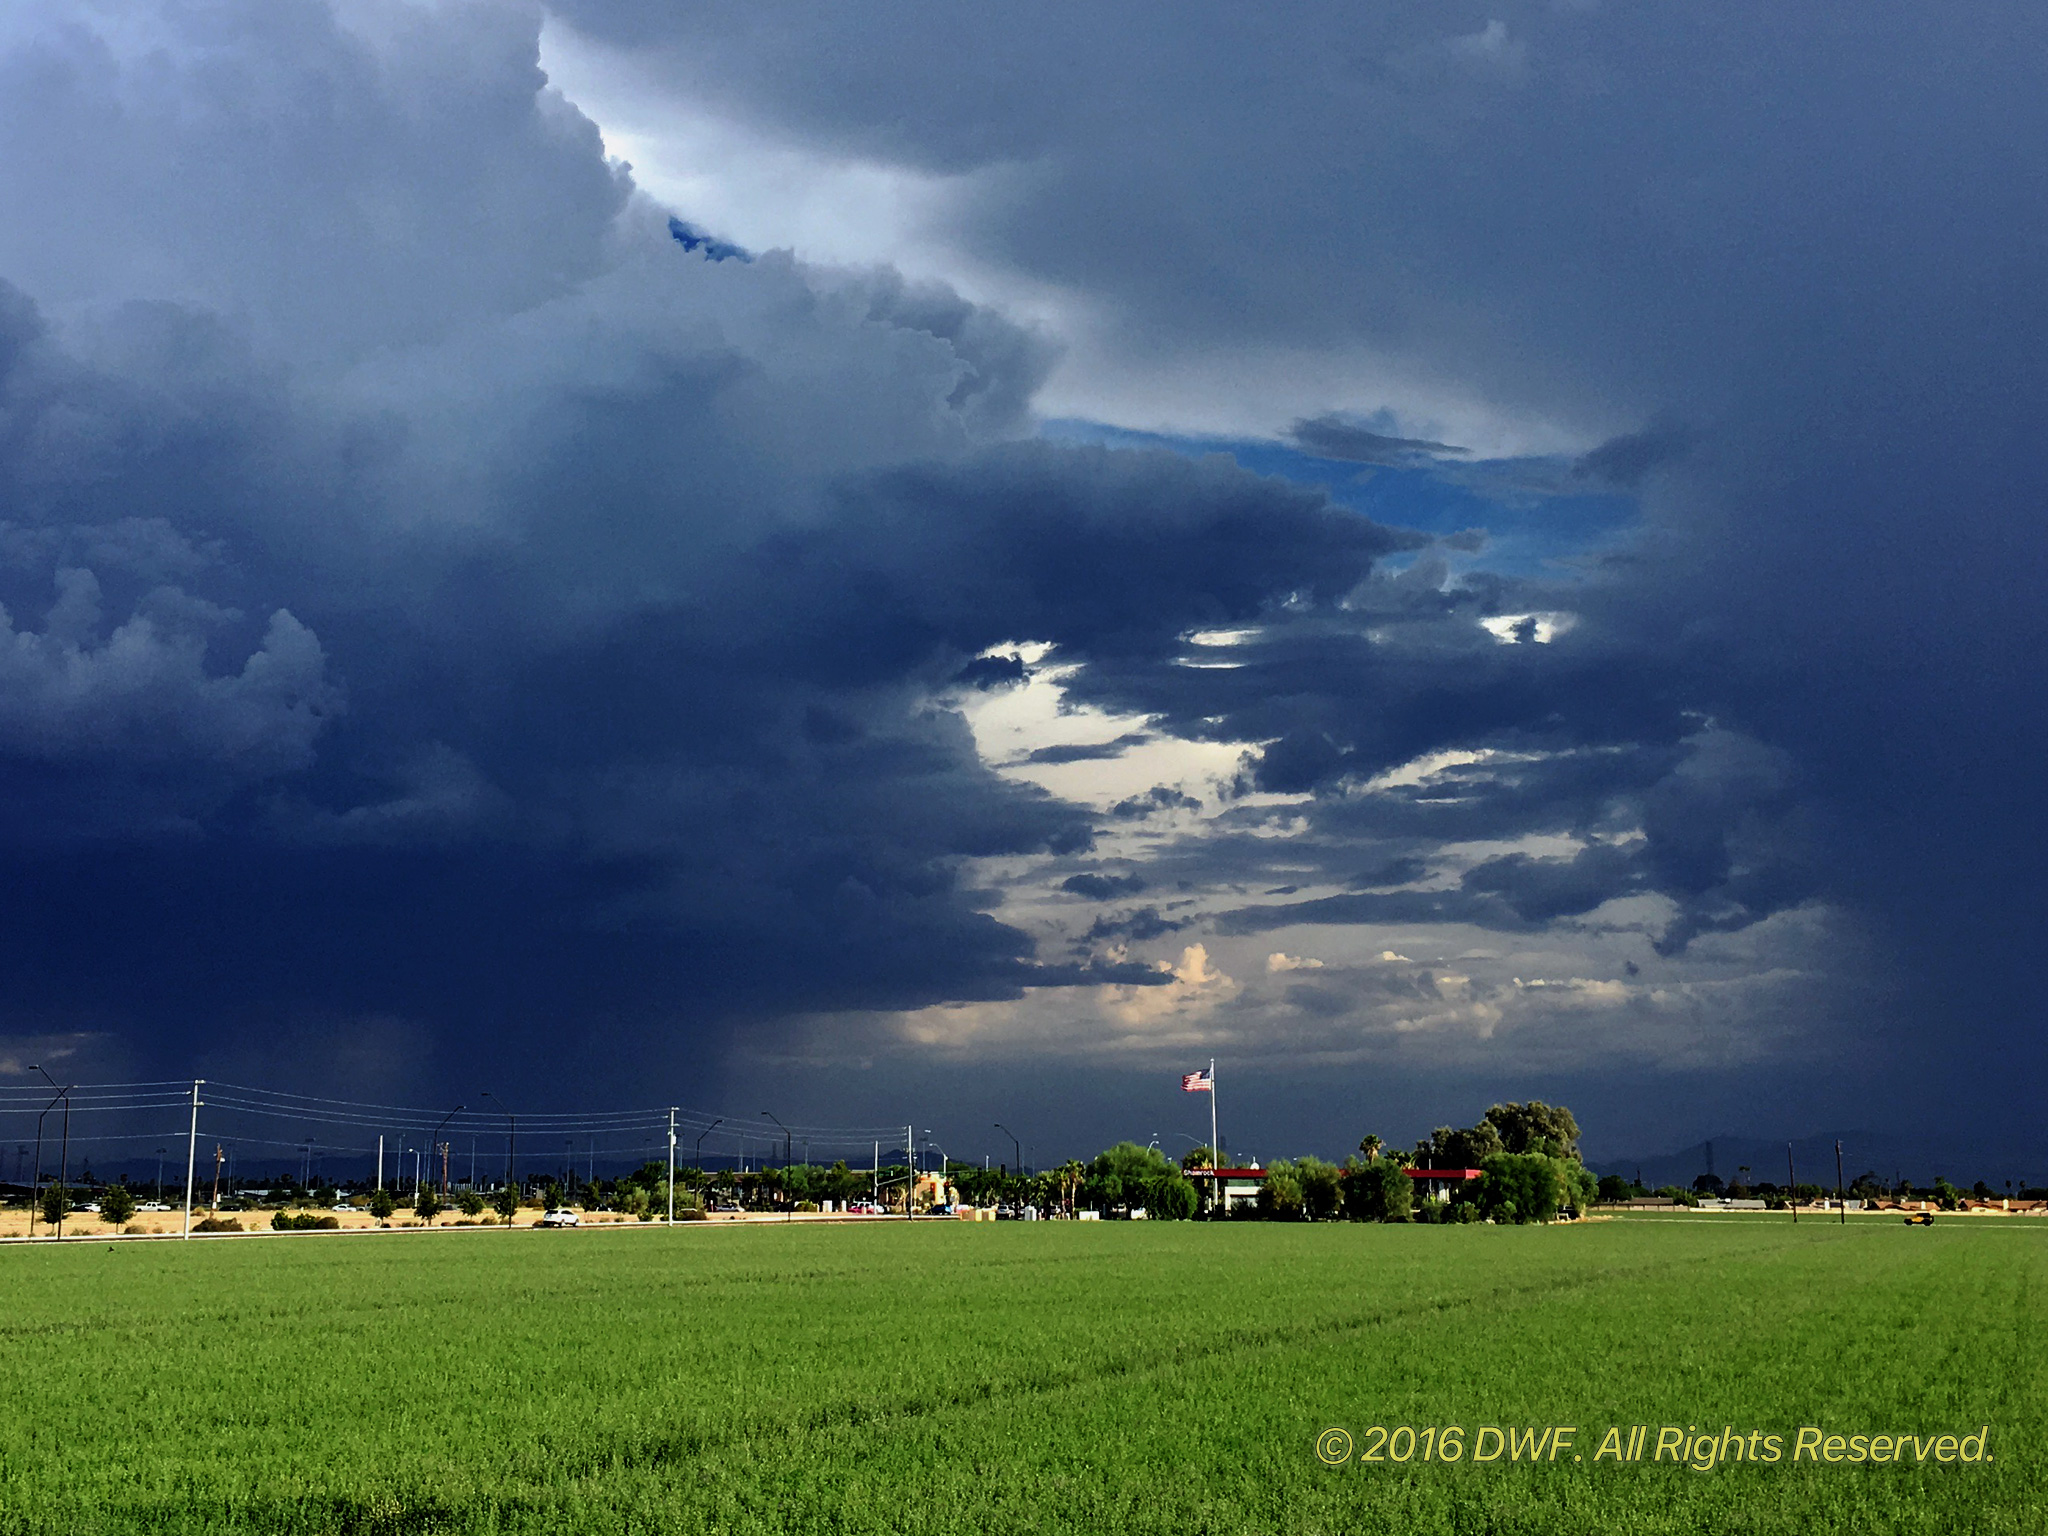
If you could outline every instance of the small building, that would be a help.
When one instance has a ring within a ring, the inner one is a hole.
[[[1244,1207],[1255,1205],[1267,1176],[1266,1170],[1258,1167],[1186,1170],[1186,1177],[1195,1184],[1201,1199],[1201,1209],[1205,1212],[1220,1209],[1225,1214]]]
[[[1422,1168],[1410,1167],[1403,1170],[1410,1179],[1414,1181],[1418,1197],[1427,1201],[1447,1198],[1453,1187],[1483,1178],[1483,1170],[1472,1168]]]

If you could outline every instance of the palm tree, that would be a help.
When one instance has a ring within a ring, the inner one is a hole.
[[[1074,1214],[1076,1196],[1085,1174],[1084,1166],[1077,1160],[1070,1159],[1058,1169],[1066,1207],[1070,1216]]]
[[[1369,1134],[1362,1139],[1359,1150],[1367,1157],[1368,1161],[1378,1161],[1381,1150],[1385,1144],[1382,1138],[1375,1134]]]

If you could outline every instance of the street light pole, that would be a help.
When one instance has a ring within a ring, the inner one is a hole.
[[[34,1170],[34,1191],[31,1205],[30,1236],[34,1236],[34,1225],[41,1202],[41,1167],[40,1158],[44,1120],[63,1098],[61,1092],[50,1101],[38,1118]]]
[[[672,1106],[668,1113],[668,1184],[667,1217],[668,1225],[673,1226],[675,1221],[675,1156],[677,1141],[676,1122],[677,1108]]]
[[[41,1066],[33,1064],[33,1069],[42,1074],[53,1088],[57,1088],[64,1107],[60,1161],[60,1178],[57,1186],[60,1193],[57,1222],[57,1238],[62,1240],[64,1220],[69,1202],[68,1177],[68,1148],[69,1096],[76,1084],[66,1087],[60,1087]]]
[[[1000,1123],[994,1123],[994,1128],[1002,1131],[1013,1141],[1013,1151],[1016,1160],[1014,1164],[1017,1176],[1021,1179],[1023,1175],[1023,1170],[1021,1152],[1021,1144],[1016,1136]]]

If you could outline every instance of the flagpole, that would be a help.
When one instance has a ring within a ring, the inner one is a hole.
[[[1220,1168],[1220,1149],[1218,1143],[1215,1071],[1215,1061],[1212,1057],[1210,1068],[1210,1091],[1212,1114],[1212,1136],[1210,1145],[1212,1174]]]

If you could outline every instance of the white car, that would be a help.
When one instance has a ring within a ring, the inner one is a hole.
[[[580,1225],[580,1215],[570,1208],[555,1208],[545,1211],[538,1224],[543,1227],[558,1228],[575,1227]]]
[[[346,1199],[337,1203],[330,1208],[335,1212],[342,1213],[353,1213],[358,1209]]]
[[[175,1209],[171,1205],[158,1201],[150,1201],[139,1204],[136,1208],[138,1212],[149,1213],[164,1213]]]

